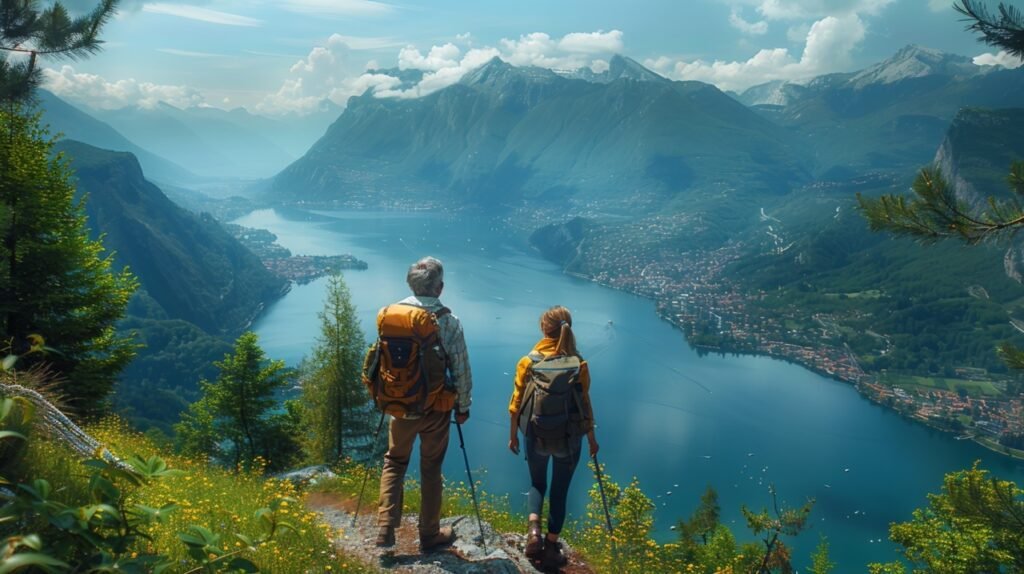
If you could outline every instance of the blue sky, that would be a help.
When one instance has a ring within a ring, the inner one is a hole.
[[[626,55],[670,78],[700,80],[736,91],[773,79],[800,81],[820,74],[861,69],[912,43],[972,57],[990,53],[983,61],[1005,61],[966,31],[950,0],[641,0],[629,2],[587,0],[476,2],[401,0],[228,0],[164,1],[123,0],[121,13],[105,28],[106,50],[91,59],[75,62],[49,61],[48,87],[75,102],[95,107],[150,106],[161,100],[178,106],[207,105],[228,108],[240,106],[269,115],[309,111],[326,97],[343,106],[348,97],[372,88],[380,97],[417,97],[451,84],[469,70],[496,55],[514,64],[564,68],[587,66],[600,70],[614,52]],[[367,67],[396,67],[423,69],[425,81],[411,90],[401,90],[388,76],[366,73]],[[68,0],[73,8],[90,7],[94,0]]]

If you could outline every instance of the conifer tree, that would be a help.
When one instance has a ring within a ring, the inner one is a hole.
[[[112,272],[112,260],[99,241],[90,241],[82,204],[75,202],[68,166],[62,158],[51,159],[52,142],[28,104],[40,78],[39,59],[52,57],[83,58],[100,50],[99,30],[115,13],[118,0],[103,0],[87,15],[73,18],[59,1],[44,8],[35,0],[0,0],[0,345],[10,353],[20,354],[30,335],[41,334],[58,353],[26,357],[21,367],[45,361],[61,383],[58,387],[69,407],[88,416],[102,411],[116,375],[135,355],[131,340],[117,336],[113,324],[123,315],[128,300],[138,284],[128,271]]]
[[[319,314],[322,329],[312,356],[306,363],[303,384],[304,427],[307,432],[307,453],[314,462],[332,462],[346,457],[365,458],[376,448],[371,442],[379,416],[372,408],[369,397],[361,381],[362,362],[366,345],[348,289],[341,274],[334,274],[329,280],[324,308]]]
[[[32,333],[42,335],[58,353],[28,355],[20,365],[26,368],[44,361],[60,381],[58,389],[71,409],[88,416],[102,411],[118,372],[134,357],[135,348],[130,339],[117,335],[114,329],[138,283],[128,270],[113,271],[111,254],[105,253],[101,242],[90,240],[83,203],[75,201],[70,169],[62,157],[51,158],[52,142],[38,123],[38,115],[28,113],[23,103],[8,102],[0,107],[0,346],[9,346],[16,355]]]
[[[255,333],[246,332],[237,339],[234,350],[214,365],[220,370],[215,382],[200,381],[202,399],[192,404],[176,428],[185,451],[192,453],[206,453],[238,465],[248,465],[258,457],[264,458],[271,467],[278,468],[287,464],[279,455],[297,450],[290,434],[296,429],[287,427],[287,422],[297,417],[290,411],[281,416],[271,413],[278,404],[276,394],[288,384],[289,378],[283,361],[267,359]],[[227,448],[223,453],[217,452],[218,444],[213,436],[225,442]]]
[[[0,102],[21,101],[29,99],[40,80],[39,58],[58,57],[73,59],[82,58],[100,51],[102,44],[99,35],[100,30],[115,14],[118,0],[100,0],[97,5],[90,13],[77,17],[72,17],[66,7],[58,1],[43,9],[36,0],[0,0],[0,52],[6,53],[0,60]]]

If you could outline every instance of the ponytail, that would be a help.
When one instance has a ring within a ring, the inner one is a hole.
[[[574,334],[571,327],[572,318],[568,309],[562,306],[555,306],[550,308],[542,314],[540,322],[541,329],[546,337],[557,339],[556,354],[579,357]]]

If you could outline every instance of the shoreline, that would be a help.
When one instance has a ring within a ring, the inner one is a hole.
[[[731,348],[690,342],[690,338],[683,326],[654,310],[659,319],[666,322],[682,333],[687,343],[691,348],[710,353],[768,357],[796,365],[820,376],[853,386],[859,395],[882,408],[898,415],[905,420],[917,423],[946,434],[955,435],[957,431],[932,423],[927,419],[915,416],[884,404],[861,388],[861,382],[847,379],[790,356],[749,348]],[[1024,451],[1013,449],[1008,452],[999,444],[978,435],[970,436],[971,441],[995,453],[1009,458],[1014,461],[1024,461]],[[652,302],[657,306],[659,299],[630,290],[621,288],[595,280],[584,274],[563,269],[563,273],[572,277],[590,282],[600,286],[636,296]],[[863,373],[867,376],[877,379],[877,377]]]
[[[655,305],[654,313],[662,320],[681,332],[688,345],[699,352],[753,356],[761,356],[784,361],[802,368],[822,377],[853,386],[859,395],[886,410],[897,413],[904,419],[922,423],[930,428],[954,435],[956,431],[933,424],[928,421],[883,404],[861,388],[862,380],[852,380],[793,356],[749,347],[714,346],[692,342],[684,326],[664,315],[658,310],[659,298],[603,282],[583,273],[567,270],[562,266],[562,274],[600,286],[643,299]],[[1024,451],[1017,451],[1022,454],[1008,453],[999,446],[987,445],[974,435],[971,440],[993,452],[1006,456],[1013,460],[1024,460]],[[412,210],[387,208],[390,206],[379,206],[375,210],[402,212],[438,211],[429,209]],[[322,209],[324,206],[298,205],[285,205],[280,206],[305,211],[311,209]],[[332,206],[336,210],[367,211],[366,206]],[[527,247],[543,260],[558,264],[545,257],[532,245],[526,244]],[[856,365],[858,371],[866,377],[878,378],[866,373]]]

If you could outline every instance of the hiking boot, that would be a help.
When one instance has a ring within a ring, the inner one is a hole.
[[[429,552],[452,544],[455,538],[454,532],[451,527],[441,527],[437,533],[433,535],[425,537],[421,535],[420,540],[420,547],[423,552]]]
[[[390,526],[380,526],[375,543],[376,547],[390,547],[394,546],[396,542],[395,535],[395,529]]]
[[[532,560],[539,560],[542,555],[544,547],[544,543],[539,521],[530,521],[526,538],[525,555]]]
[[[567,563],[567,560],[561,551],[561,543],[557,541],[552,541],[545,539],[542,562],[543,568],[547,571],[556,571]]]

